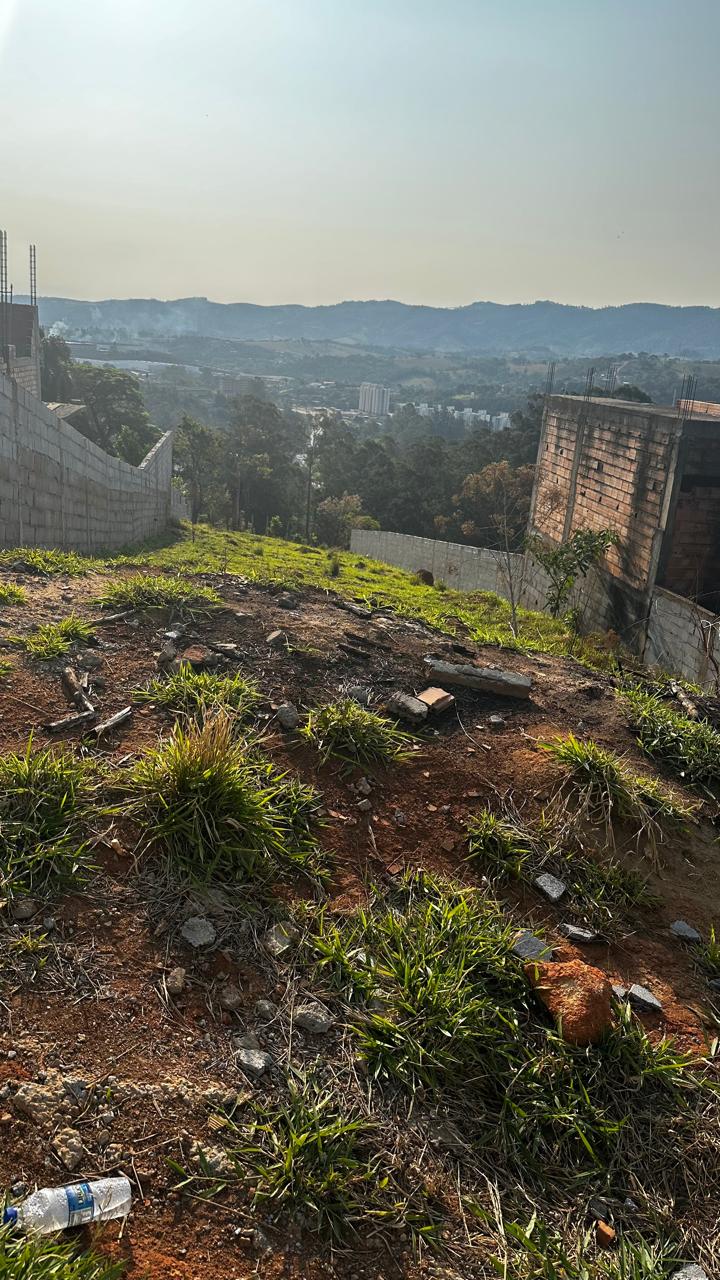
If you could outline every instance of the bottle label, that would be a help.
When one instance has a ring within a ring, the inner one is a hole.
[[[74,1227],[84,1225],[93,1221],[95,1205],[94,1197],[88,1182],[71,1185],[65,1188],[69,1214],[68,1227]]]

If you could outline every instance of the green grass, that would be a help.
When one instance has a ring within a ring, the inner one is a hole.
[[[5,659],[0,659],[0,680],[3,680],[7,678],[13,673],[14,667],[13,663],[9,660]]]
[[[81,883],[89,876],[91,866],[83,835],[83,808],[89,794],[89,766],[70,752],[60,748],[35,751],[30,740],[23,754],[10,753],[0,756],[0,871],[3,893],[43,893]]]
[[[499,883],[515,878],[530,886],[540,873],[549,872],[567,884],[569,900],[582,910],[586,920],[604,924],[616,909],[649,904],[653,901],[644,878],[631,868],[626,868],[603,849],[597,858],[585,850],[583,840],[574,841],[572,827],[562,826],[556,829],[549,820],[540,821],[536,829],[529,829],[515,813],[498,816],[486,809],[474,814],[468,825],[469,860],[478,863],[489,877]]]
[[[145,690],[136,690],[133,696],[138,701],[152,702],[175,713],[202,718],[207,714],[222,710],[240,720],[250,719],[262,697],[255,683],[239,674],[230,675],[194,670],[189,663],[182,663],[179,670],[165,677],[154,678]]]
[[[715,926],[711,925],[709,931],[708,940],[697,945],[693,950],[696,959],[709,978],[714,979],[720,978],[720,938],[716,937]]]
[[[224,602],[214,589],[190,581],[185,578],[138,574],[112,583],[96,601],[100,606],[117,610],[158,608],[167,609],[175,616],[193,617],[211,613]]]
[[[125,1272],[125,1263],[113,1263],[90,1252],[79,1251],[77,1241],[66,1242],[55,1238],[46,1239],[28,1238],[0,1229],[0,1280],[118,1280]]]
[[[0,584],[0,606],[7,605],[7,606],[22,605],[27,603],[27,594],[23,588],[10,583]]]
[[[317,848],[309,833],[316,794],[300,784],[287,782],[284,776],[260,759],[235,733],[232,719],[220,713],[198,725],[192,722],[185,728],[176,726],[171,736],[146,753],[117,782],[126,799],[120,810],[131,814],[141,826],[147,844],[165,852],[176,870],[204,882],[217,877],[236,881],[250,878],[285,864],[300,866],[314,873],[319,863]]]
[[[602,827],[613,844],[615,823],[626,824],[635,839],[644,841],[648,852],[654,855],[658,844],[670,830],[693,818],[694,807],[679,800],[659,780],[636,773],[624,759],[590,739],[581,741],[572,734],[541,745],[565,770],[564,798],[572,825],[576,828],[579,823],[586,822],[592,827]]]
[[[66,654],[74,644],[86,644],[94,636],[93,627],[73,614],[58,623],[40,625],[36,631],[28,634],[20,639],[22,646],[29,655],[38,659],[47,660]]]
[[[637,734],[640,747],[647,755],[669,767],[683,781],[699,786],[716,785],[720,782],[720,734],[703,720],[691,720],[669,706],[656,696],[636,688],[623,692],[622,699],[628,712],[631,725]]]
[[[369,607],[390,607],[400,615],[426,623],[444,633],[457,634],[459,627],[477,642],[527,650],[572,655],[602,669],[614,668],[613,654],[592,638],[578,639],[563,621],[538,612],[519,610],[518,636],[512,634],[510,604],[493,593],[465,592],[421,585],[403,570],[345,552],[338,552],[339,576],[335,583],[329,576],[325,551],[277,539],[198,526],[194,543],[186,525],[183,536],[170,544],[141,550],[136,557],[122,556],[122,564],[150,565],[179,573],[224,572],[243,575],[256,583],[276,583],[289,588],[306,586],[339,591],[347,598],[352,598]]]
[[[25,571],[47,576],[61,574],[79,576],[99,567],[101,562],[67,551],[29,547],[20,547],[0,550],[0,568],[12,568],[21,561]]]
[[[324,763],[331,757],[339,758],[349,764],[369,767],[393,762],[407,756],[412,739],[392,722],[366,710],[350,699],[343,699],[312,710],[299,733],[317,749]]]
[[[500,1253],[492,1260],[496,1273],[505,1280],[667,1280],[679,1268],[681,1260],[675,1248],[666,1242],[647,1243],[636,1231],[621,1235],[616,1250],[597,1250],[594,1241],[594,1231],[575,1232],[572,1243],[547,1227],[534,1215],[528,1223],[506,1222],[496,1223]],[[493,1220],[481,1209],[475,1213],[483,1223]]]
[[[463,1137],[499,1181],[512,1190],[519,1175],[525,1188],[575,1197],[590,1185],[597,1192],[622,1169],[621,1185],[633,1186],[652,1200],[662,1184],[661,1198],[690,1195],[688,1178],[705,1196],[707,1169],[696,1145],[714,1094],[703,1073],[665,1041],[653,1044],[628,1008],[618,1009],[617,1021],[597,1048],[581,1049],[565,1044],[535,1003],[520,964],[510,952],[515,931],[507,917],[485,894],[460,888],[427,876],[413,875],[389,899],[381,896],[349,918],[334,920],[322,915],[310,943],[322,971],[348,999],[348,1018],[371,1079],[404,1087],[412,1097],[420,1089],[462,1118]],[[720,1170],[711,1176],[715,1192],[720,1190]]]

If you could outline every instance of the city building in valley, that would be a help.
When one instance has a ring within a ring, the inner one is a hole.
[[[359,412],[374,417],[384,417],[389,413],[390,399],[390,389],[380,385],[366,382],[361,384],[359,395]]]

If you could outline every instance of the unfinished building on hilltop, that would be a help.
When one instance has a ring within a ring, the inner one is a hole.
[[[681,400],[675,408],[605,399],[558,395],[548,396],[529,523],[530,532],[558,544],[579,529],[616,530],[620,543],[608,551],[603,571],[596,573],[587,591],[585,626],[616,631],[626,644],[652,662],[678,667],[678,651],[687,645],[701,651],[705,662],[688,664],[687,673],[701,680],[715,663],[716,614],[720,613],[720,406]],[[528,605],[542,607],[542,583],[526,587]]]

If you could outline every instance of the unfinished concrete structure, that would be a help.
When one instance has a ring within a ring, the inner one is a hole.
[[[7,366],[3,371],[27,391],[37,398],[41,398],[40,341],[37,305],[14,303],[7,308],[8,324],[8,339],[6,353]]]
[[[558,544],[579,529],[615,529],[620,544],[608,552],[603,570],[595,575],[585,595],[585,627],[615,630],[626,644],[645,657],[658,661],[696,630],[709,660],[713,659],[716,614],[720,609],[720,422],[705,404],[696,409],[691,401],[672,408],[623,401],[552,395],[547,401],[530,517],[529,531]],[[528,605],[542,607],[542,584],[538,581],[533,592],[532,576],[525,592]],[[666,616],[671,635],[658,636],[659,618]]]

